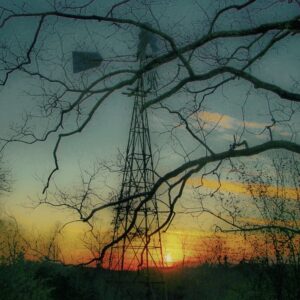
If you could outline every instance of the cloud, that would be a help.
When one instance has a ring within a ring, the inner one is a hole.
[[[251,194],[248,184],[240,183],[242,182],[235,181],[221,180],[221,186],[219,186],[219,182],[215,179],[210,179],[198,177],[193,177],[188,180],[187,184],[194,187],[199,186],[209,189],[213,191],[217,190],[219,187],[219,191],[224,192],[242,195],[250,196]],[[259,196],[261,191],[264,191],[264,196],[269,197],[282,197],[283,199],[298,200],[300,195],[298,190],[292,187],[286,187],[282,188],[274,185],[267,185],[261,186],[263,185],[253,183],[251,189],[254,196]]]
[[[203,125],[209,128],[216,126],[220,129],[236,129],[236,128],[245,126],[247,128],[258,129],[262,129],[266,127],[267,123],[263,123],[250,121],[244,121],[237,119],[225,114],[221,114],[217,112],[204,111],[200,112],[195,116],[201,121],[205,124]]]
[[[201,111],[194,115],[196,126],[200,125],[203,129],[208,131],[215,130],[222,133],[222,139],[232,141],[232,135],[233,131],[237,132],[239,130],[240,134],[243,128],[247,129],[249,134],[251,131],[253,135],[257,139],[265,139],[267,134],[269,138],[269,132],[266,128],[271,125],[270,121],[262,122],[244,120],[238,119],[226,114],[221,114],[217,112],[209,111]],[[284,138],[291,137],[291,132],[287,131],[283,124],[276,123],[272,126],[272,130],[273,136],[278,136]]]
[[[238,219],[238,224],[240,224],[248,227],[249,228],[256,226],[278,226],[294,228],[298,228],[300,224],[300,220],[276,220],[271,218],[269,219],[264,219],[263,217],[257,218],[259,217],[241,217],[239,218]]]

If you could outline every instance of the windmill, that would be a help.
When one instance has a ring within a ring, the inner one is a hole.
[[[115,270],[134,270],[141,271],[142,275],[138,279],[146,285],[147,289],[147,298],[150,299],[154,298],[153,292],[154,284],[164,286],[163,278],[151,277],[151,269],[157,270],[164,266],[161,236],[159,230],[156,235],[150,236],[159,228],[160,222],[157,199],[155,195],[141,207],[137,211],[137,208],[144,198],[138,195],[149,192],[153,187],[155,178],[150,134],[147,111],[143,109],[148,94],[155,93],[156,79],[155,73],[148,76],[143,75],[138,79],[136,87],[133,93],[134,102],[132,114],[127,147],[121,188],[119,196],[119,200],[132,196],[135,197],[131,200],[126,202],[120,202],[115,209],[113,236],[114,241],[125,232],[129,231],[120,241],[111,248],[109,259],[109,268]],[[148,51],[152,56],[157,49],[155,36],[151,33],[141,28],[139,36],[139,40],[137,52],[137,56],[140,66],[143,67],[147,60]],[[132,228],[128,231],[132,224],[134,224]]]
[[[119,240],[110,250],[107,265],[109,269],[117,271],[137,271],[138,276],[137,280],[147,286],[147,298],[152,300],[155,296],[153,290],[155,284],[164,285],[163,279],[152,276],[153,270],[157,270],[164,266],[161,235],[158,229],[160,224],[158,206],[158,202],[155,195],[140,207],[140,204],[144,197],[139,195],[147,193],[152,189],[155,179],[150,134],[147,111],[143,109],[148,93],[155,93],[155,81],[156,77],[153,73],[148,76],[141,75],[138,79],[136,87],[131,94],[134,100],[127,146],[121,187],[120,192],[118,197],[119,203],[114,209],[113,230],[113,241]],[[153,54],[157,49],[155,36],[148,31],[141,29],[139,36],[139,40],[137,52],[138,62],[141,68],[146,62],[149,51]],[[92,52],[77,52],[73,54],[73,66],[74,72],[79,72],[100,65],[102,58],[100,54]],[[121,200],[129,197],[133,199],[125,202]],[[151,233],[158,231],[155,235]],[[145,26],[150,26],[146,22]]]

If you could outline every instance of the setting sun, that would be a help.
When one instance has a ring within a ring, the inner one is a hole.
[[[169,265],[173,263],[173,259],[171,254],[169,253],[168,252],[165,256],[165,260],[164,258],[166,264]]]

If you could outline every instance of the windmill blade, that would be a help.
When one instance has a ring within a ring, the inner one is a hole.
[[[102,64],[103,59],[99,53],[97,52],[87,52],[73,51],[72,53],[73,67],[73,73],[76,73],[100,66],[101,62]]]

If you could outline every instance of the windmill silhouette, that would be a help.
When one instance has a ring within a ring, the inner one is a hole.
[[[153,278],[153,270],[157,270],[164,266],[162,242],[161,235],[159,230],[160,218],[157,199],[155,195],[150,199],[141,205],[140,204],[145,199],[144,195],[152,189],[155,181],[155,176],[147,110],[143,109],[147,95],[155,93],[156,81],[157,76],[153,73],[147,75],[142,75],[138,78],[136,87],[130,94],[134,100],[122,179],[121,189],[118,197],[119,203],[114,209],[113,228],[112,236],[114,241],[118,241],[110,249],[106,263],[109,269],[117,271],[138,271],[137,280],[147,286],[147,299],[151,299],[155,298],[153,287],[155,284],[164,285],[163,277],[157,278],[157,272]],[[150,51],[151,56],[157,50],[156,41],[154,35],[143,28],[139,35],[139,40],[137,52],[137,57],[140,68],[144,66]],[[100,54],[92,52],[77,52],[73,54],[73,70],[76,72],[99,66],[101,62],[102,58]],[[121,200],[128,198],[132,199],[125,202]],[[145,26],[150,26],[146,22]]]
[[[113,236],[114,241],[124,234],[124,237],[115,245],[111,249],[109,257],[109,268],[113,270],[136,270],[141,271],[142,275],[137,279],[144,283],[147,287],[147,299],[156,298],[153,294],[153,288],[154,284],[163,286],[164,284],[162,277],[157,278],[152,276],[152,269],[156,270],[164,266],[162,242],[161,235],[159,230],[160,220],[160,216],[158,208],[158,202],[155,195],[140,207],[140,203],[144,200],[144,196],[139,196],[150,191],[154,185],[155,179],[150,133],[147,110],[143,109],[147,95],[155,93],[156,81],[157,76],[152,73],[147,76],[142,75],[138,78],[136,87],[132,94],[134,98],[134,102],[125,159],[121,189],[119,196],[119,200],[129,197],[134,197],[126,202],[121,202],[115,209]],[[137,52],[137,56],[140,67],[143,67],[147,61],[148,50],[152,56],[156,48],[156,42],[154,36],[146,30],[142,29],[139,35],[139,42]],[[156,234],[151,234],[158,230]]]

